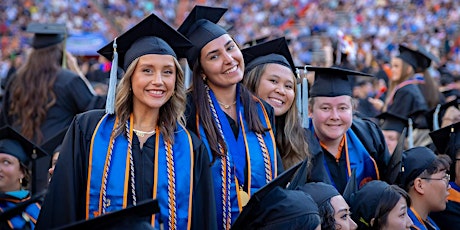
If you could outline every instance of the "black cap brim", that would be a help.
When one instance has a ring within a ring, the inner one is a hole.
[[[37,159],[48,155],[44,150],[30,141],[24,137],[19,133],[9,126],[5,126],[0,129],[0,152],[7,153],[16,157],[23,163],[27,165],[29,161]]]
[[[131,219],[135,219],[150,216],[161,211],[157,200],[150,200],[141,202],[137,205],[123,209],[103,215],[97,217],[92,219],[79,221],[60,228],[60,230],[82,230],[80,229],[89,230],[112,229],[118,227],[126,221],[128,221]]]
[[[136,58],[146,54],[169,54],[178,58],[185,57],[186,52],[193,46],[189,40],[154,14],[150,14],[149,16],[121,35],[116,39],[118,58],[118,66],[126,70],[127,66]],[[114,47],[113,49],[114,40],[99,50],[97,52],[109,60],[112,60],[114,52]],[[141,39],[146,37],[155,37],[160,39],[155,40],[145,41]],[[135,47],[134,46],[136,41],[143,42]],[[173,53],[170,52],[172,47]],[[128,50],[130,53],[127,55]]]
[[[259,65],[271,63],[278,64],[285,66],[291,69],[295,76],[296,68],[289,49],[286,39],[283,37],[269,41],[250,47],[243,49],[242,52],[244,57],[245,65],[245,72],[247,72]]]
[[[376,116],[376,118],[381,120],[380,127],[383,130],[392,130],[401,133],[403,129],[409,125],[408,123],[408,119],[402,116],[389,112],[385,112]]]
[[[26,32],[34,33],[35,34],[31,43],[31,46],[36,49],[48,47],[57,44],[61,42],[65,39],[66,33],[66,28],[64,24],[50,23],[38,23],[34,22],[29,24],[26,29]]]

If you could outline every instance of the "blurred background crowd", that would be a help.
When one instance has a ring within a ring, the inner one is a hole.
[[[110,68],[110,62],[98,58],[96,51],[117,35],[131,27],[147,15],[153,12],[177,28],[194,5],[198,4],[230,8],[219,23],[229,30],[239,44],[243,46],[248,42],[269,36],[271,38],[286,36],[290,41],[289,45],[297,66],[302,66],[306,64],[325,66],[346,62],[352,68],[374,74],[383,69],[391,56],[398,52],[397,43],[415,43],[422,46],[438,57],[439,61],[432,66],[431,74],[439,83],[443,90],[454,87],[460,75],[460,1],[452,0],[275,0],[266,1],[242,0],[225,1],[221,0],[199,0],[195,1],[175,0],[66,0],[1,0],[0,10],[5,13],[0,14],[0,78],[4,79],[20,65],[24,57],[31,34],[25,32],[26,25],[32,21],[65,23],[69,32],[68,48],[78,59],[83,72],[102,94],[105,89],[106,73]],[[338,51],[347,55],[336,55]],[[391,77],[387,70],[387,76],[382,78]]]

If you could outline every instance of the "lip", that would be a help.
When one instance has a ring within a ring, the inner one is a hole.
[[[272,97],[267,98],[276,106],[283,106],[285,103],[285,101],[278,98]]]
[[[165,95],[166,91],[161,89],[148,89],[144,90],[151,96],[156,97],[163,97],[161,96]]]
[[[230,68],[224,71],[223,73],[229,75],[235,73],[238,69],[238,65],[235,65]]]

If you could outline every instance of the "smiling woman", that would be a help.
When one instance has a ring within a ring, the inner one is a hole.
[[[114,57],[113,69],[120,66],[125,72],[118,86],[115,103],[108,100],[108,108],[114,103],[114,112],[107,108],[107,112],[97,110],[78,115],[70,127],[67,136],[63,142],[61,152],[39,220],[37,228],[50,229],[81,220],[90,219],[112,212],[130,207],[147,200],[156,199],[160,207],[160,212],[139,221],[155,228],[176,229],[215,229],[215,223],[207,220],[215,219],[215,208],[208,154],[205,146],[197,137],[186,129],[184,121],[185,99],[184,74],[177,60],[192,45],[188,40],[152,13],[151,15],[98,51],[107,58]],[[111,77],[117,76],[115,72]]]

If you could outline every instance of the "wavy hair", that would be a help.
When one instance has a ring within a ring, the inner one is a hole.
[[[33,49],[28,56],[24,65],[20,67],[15,75],[13,80],[9,82],[10,102],[10,106],[8,115],[14,118],[14,125],[21,127],[20,131],[22,135],[28,139],[34,140],[39,145],[43,140],[43,135],[40,128],[46,118],[47,112],[56,102],[56,95],[53,88],[58,73],[61,69],[61,63],[63,52],[63,43],[39,49]]]
[[[177,127],[177,123],[185,127],[185,118],[184,116],[186,99],[185,88],[185,76],[183,71],[181,68],[179,63],[176,58],[173,57],[176,69],[176,79],[174,92],[170,99],[160,108],[158,122],[159,128],[161,133],[167,141],[174,143],[174,133]],[[124,131],[124,124],[128,121],[133,110],[133,97],[131,77],[138,64],[139,58],[136,58],[128,67],[119,84],[116,96],[115,109],[119,122],[115,130],[117,136]]]
[[[202,125],[210,147],[213,156],[212,163],[219,157],[223,157],[218,148],[219,143],[223,148],[225,154],[227,151],[227,147],[225,142],[218,129],[210,110],[210,106],[207,97],[202,95],[206,95],[206,83],[204,79],[202,79],[201,74],[203,71],[200,60],[201,55],[200,53],[193,66],[193,72],[191,92],[192,98],[195,103],[195,108],[199,115],[199,121]],[[257,117],[258,112],[257,101],[255,97],[247,88],[240,84],[239,90],[240,96],[244,110],[244,115],[246,118],[248,123],[249,129],[257,133],[263,134],[267,130],[263,125],[258,115]],[[199,130],[193,130],[194,132],[199,133]]]
[[[308,148],[307,138],[305,134],[305,130],[302,128],[300,120],[299,113],[296,103],[295,99],[286,113],[280,116],[275,116],[275,124],[274,124],[276,132],[276,142],[282,158],[284,168],[289,168],[299,162],[307,158],[311,160],[311,155]],[[257,94],[257,90],[259,86],[261,77],[266,70],[267,64],[260,64],[246,73],[243,79],[243,84],[253,93]],[[296,87],[294,87],[294,96],[296,93]]]

